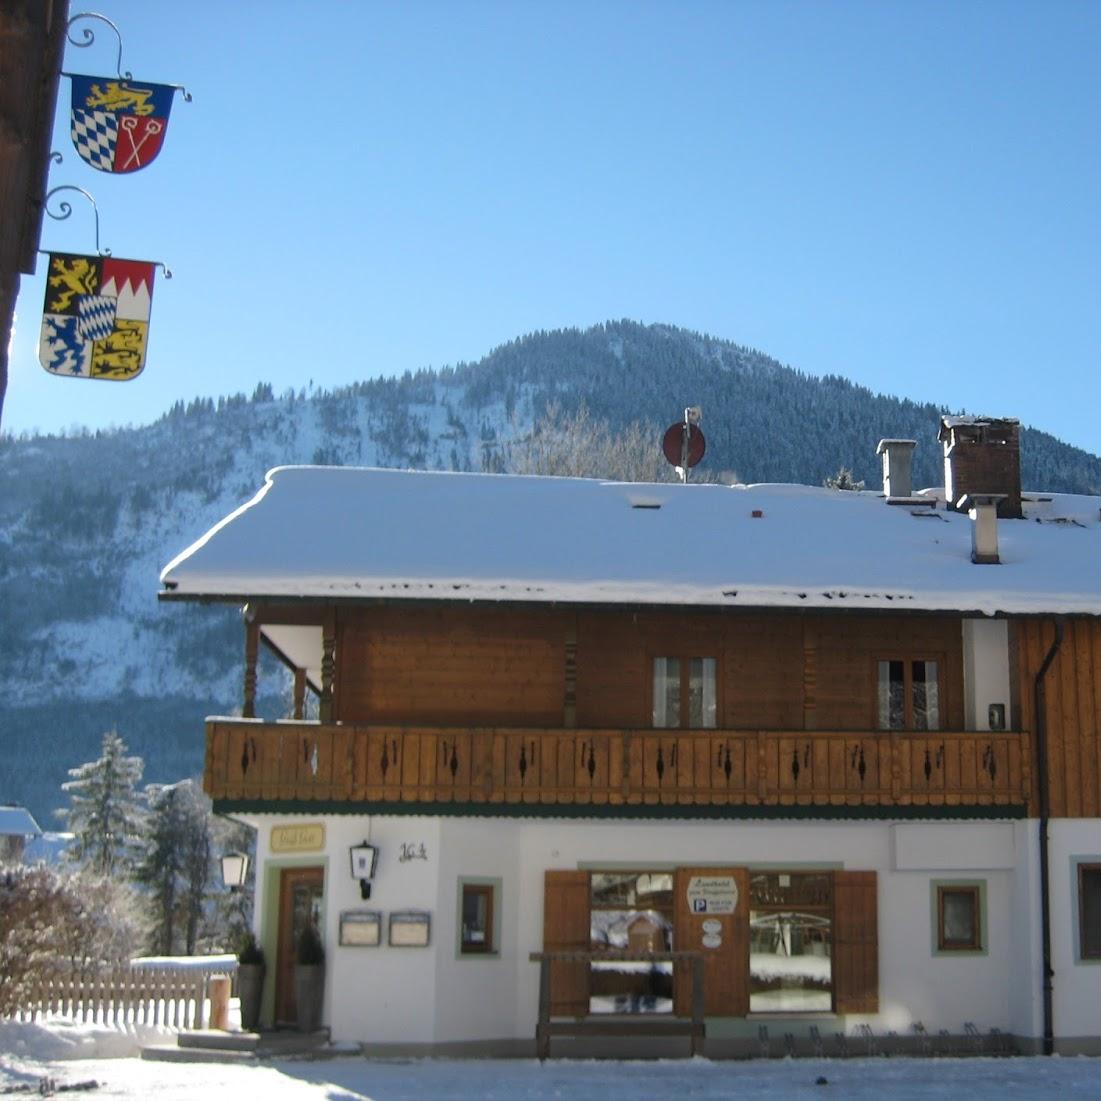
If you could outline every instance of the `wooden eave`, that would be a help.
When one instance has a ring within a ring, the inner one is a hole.
[[[49,158],[68,11],[68,0],[6,0],[0,7],[0,136],[0,274],[7,285],[20,273],[34,274],[49,173]]]
[[[184,593],[166,587],[157,593],[158,601],[206,604],[230,604],[255,608],[261,623],[315,623],[305,608],[362,607],[465,608],[475,607],[529,611],[544,609],[591,611],[612,611],[636,613],[661,611],[706,614],[728,614],[732,612],[785,616],[830,615],[872,617],[951,617],[986,619],[1101,619],[1101,612],[1013,611],[990,614],[978,608],[927,609],[910,607],[902,599],[893,607],[865,607],[854,604],[849,605],[796,607],[771,604],[689,604],[612,601],[498,600],[471,598],[337,596],[333,597],[252,594]]]

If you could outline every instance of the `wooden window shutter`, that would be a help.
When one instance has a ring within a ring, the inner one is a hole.
[[[834,875],[834,951],[833,956],[835,1011],[839,1014],[865,1014],[878,1012],[877,877],[875,871],[837,871]]]
[[[568,871],[546,870],[544,884],[544,922],[543,951],[590,951],[590,873],[586,871]],[[586,1016],[589,1011],[589,966],[587,962],[573,963],[559,962],[551,966],[551,1014],[555,1016]]]

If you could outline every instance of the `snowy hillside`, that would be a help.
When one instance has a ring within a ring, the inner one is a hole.
[[[103,730],[116,725],[133,750],[146,756],[149,780],[173,780],[201,769],[203,714],[230,711],[239,704],[242,634],[233,610],[158,604],[159,569],[212,524],[254,494],[270,467],[287,464],[357,465],[499,472],[510,467],[510,445],[530,431],[551,400],[570,411],[582,403],[615,428],[637,420],[655,425],[655,436],[689,404],[702,404],[709,449],[703,466],[750,481],[820,482],[843,464],[873,485],[877,476],[876,441],[885,436],[916,438],[915,481],[939,485],[938,408],[876,395],[838,378],[811,379],[750,349],[675,328],[619,322],[588,329],[534,334],[499,348],[477,363],[368,382],[330,393],[308,387],[276,397],[263,384],[252,394],[180,404],[151,426],[60,437],[0,438],[0,682],[5,686],[0,725],[10,767],[0,789],[0,800],[22,801],[47,822],[66,768],[94,756]],[[1033,430],[1023,433],[1024,477],[1029,488],[1096,493],[1101,485],[1101,461]],[[262,681],[261,692],[277,697],[284,686],[275,672]],[[268,713],[280,713],[278,698],[267,700]],[[1020,410],[979,410],[1011,417]]]

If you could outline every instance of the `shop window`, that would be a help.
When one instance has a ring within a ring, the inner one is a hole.
[[[1101,863],[1078,863],[1079,958],[1083,960],[1101,960]]]
[[[717,724],[716,661],[715,657],[654,657],[653,662],[653,727],[658,728],[715,728]]]
[[[673,872],[632,871],[628,872],[595,872],[591,873],[590,922],[590,946],[592,951],[663,952],[673,949]],[[673,1013],[673,967],[670,961],[593,961],[590,973],[590,1013]]]
[[[831,873],[793,873],[764,871],[750,873],[750,1012],[831,1012],[833,1003],[832,934],[833,877]]]
[[[499,881],[477,880],[459,880],[459,911],[460,915],[459,948],[460,955],[489,955],[497,953],[497,921]]]
[[[877,706],[878,728],[885,730],[911,730],[920,731],[940,729],[940,703],[939,664],[936,660],[896,658],[877,661]]]

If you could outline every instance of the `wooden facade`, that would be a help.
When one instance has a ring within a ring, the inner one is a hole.
[[[876,727],[875,661],[887,657],[928,657],[940,662],[942,725],[947,729],[963,728],[963,670],[960,619],[946,616],[905,617],[589,611],[464,608],[383,607],[343,612],[337,628],[334,716],[349,722],[639,728],[651,725],[651,660],[658,656],[714,656],[718,662],[718,727],[725,729],[820,730],[868,731]]]
[[[1063,639],[1044,681],[1044,722],[1050,809],[1052,817],[1089,818],[1101,816],[1101,666],[1101,620],[1069,617],[1063,624]],[[1035,714],[1035,679],[1055,638],[1055,623],[1050,620],[1028,620],[1015,623],[1019,706],[1022,721],[1032,726]],[[1034,783],[1032,792],[1033,808],[1037,806],[1038,792]]]
[[[999,808],[1005,813],[1022,814],[1034,789],[1032,742],[1022,722],[1013,731],[965,731],[961,619],[947,616],[730,615],[696,612],[378,606],[330,612],[260,608],[254,623],[322,622],[333,650],[326,657],[329,720],[307,725],[218,720],[208,725],[206,787],[214,799],[247,803],[413,804],[498,806],[703,808],[720,815],[741,808]],[[653,728],[652,671],[656,656],[706,656],[716,659],[716,728]],[[936,661],[941,730],[877,730],[877,663],[887,659]],[[1024,670],[1040,645],[1026,633],[1017,649]],[[247,643],[246,698],[255,692],[253,646]],[[1023,697],[1016,715],[1030,714]]]

